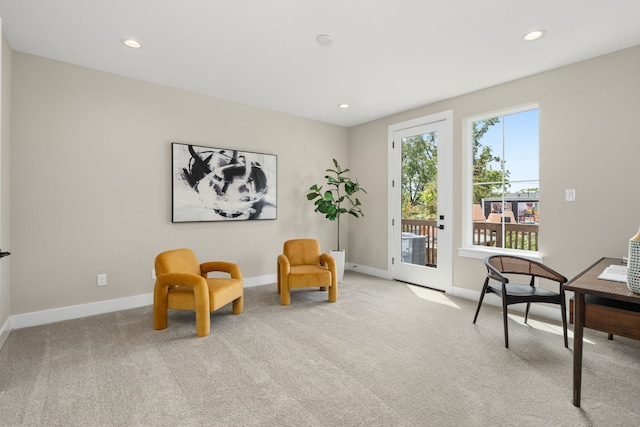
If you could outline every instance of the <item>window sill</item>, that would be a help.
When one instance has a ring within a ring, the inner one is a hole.
[[[458,248],[458,255],[461,257],[479,259],[483,259],[492,255],[508,255],[524,257],[539,262],[544,262],[538,251],[529,251],[508,249],[504,249],[492,247],[470,246]]]

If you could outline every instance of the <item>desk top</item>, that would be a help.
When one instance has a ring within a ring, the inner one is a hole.
[[[564,287],[565,290],[594,295],[617,300],[626,301],[640,305],[640,294],[634,293],[630,291],[625,283],[599,279],[598,276],[610,265],[621,265],[621,260],[617,258],[602,258],[569,281]]]

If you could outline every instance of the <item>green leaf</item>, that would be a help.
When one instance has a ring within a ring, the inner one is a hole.
[[[340,248],[339,235],[339,217],[343,214],[349,214],[357,218],[364,215],[360,209],[361,203],[357,198],[352,200],[351,195],[360,191],[367,193],[357,181],[353,181],[346,175],[350,169],[343,169],[335,158],[331,160],[335,169],[327,168],[325,177],[326,183],[332,189],[322,192],[322,185],[315,184],[309,187],[309,192],[307,195],[307,199],[314,202],[315,210],[313,211],[322,213],[330,221],[338,221],[338,248]]]

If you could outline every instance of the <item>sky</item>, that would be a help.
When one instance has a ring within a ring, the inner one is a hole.
[[[504,116],[504,121],[491,127],[479,142],[483,145],[492,147],[492,154],[506,160],[505,168],[511,173],[509,179],[511,183],[510,192],[516,192],[521,188],[539,187],[538,183],[517,183],[513,181],[526,180],[539,180],[538,166],[539,160],[538,129],[538,110],[536,109]],[[499,169],[500,165],[494,162],[492,169]],[[502,144],[504,131],[505,150],[503,154]]]

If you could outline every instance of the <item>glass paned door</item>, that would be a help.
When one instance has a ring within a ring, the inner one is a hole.
[[[437,121],[394,131],[392,136],[393,140],[394,175],[393,186],[393,278],[437,289],[446,290],[451,286],[451,231],[448,229],[451,199],[451,146],[447,120]]]

